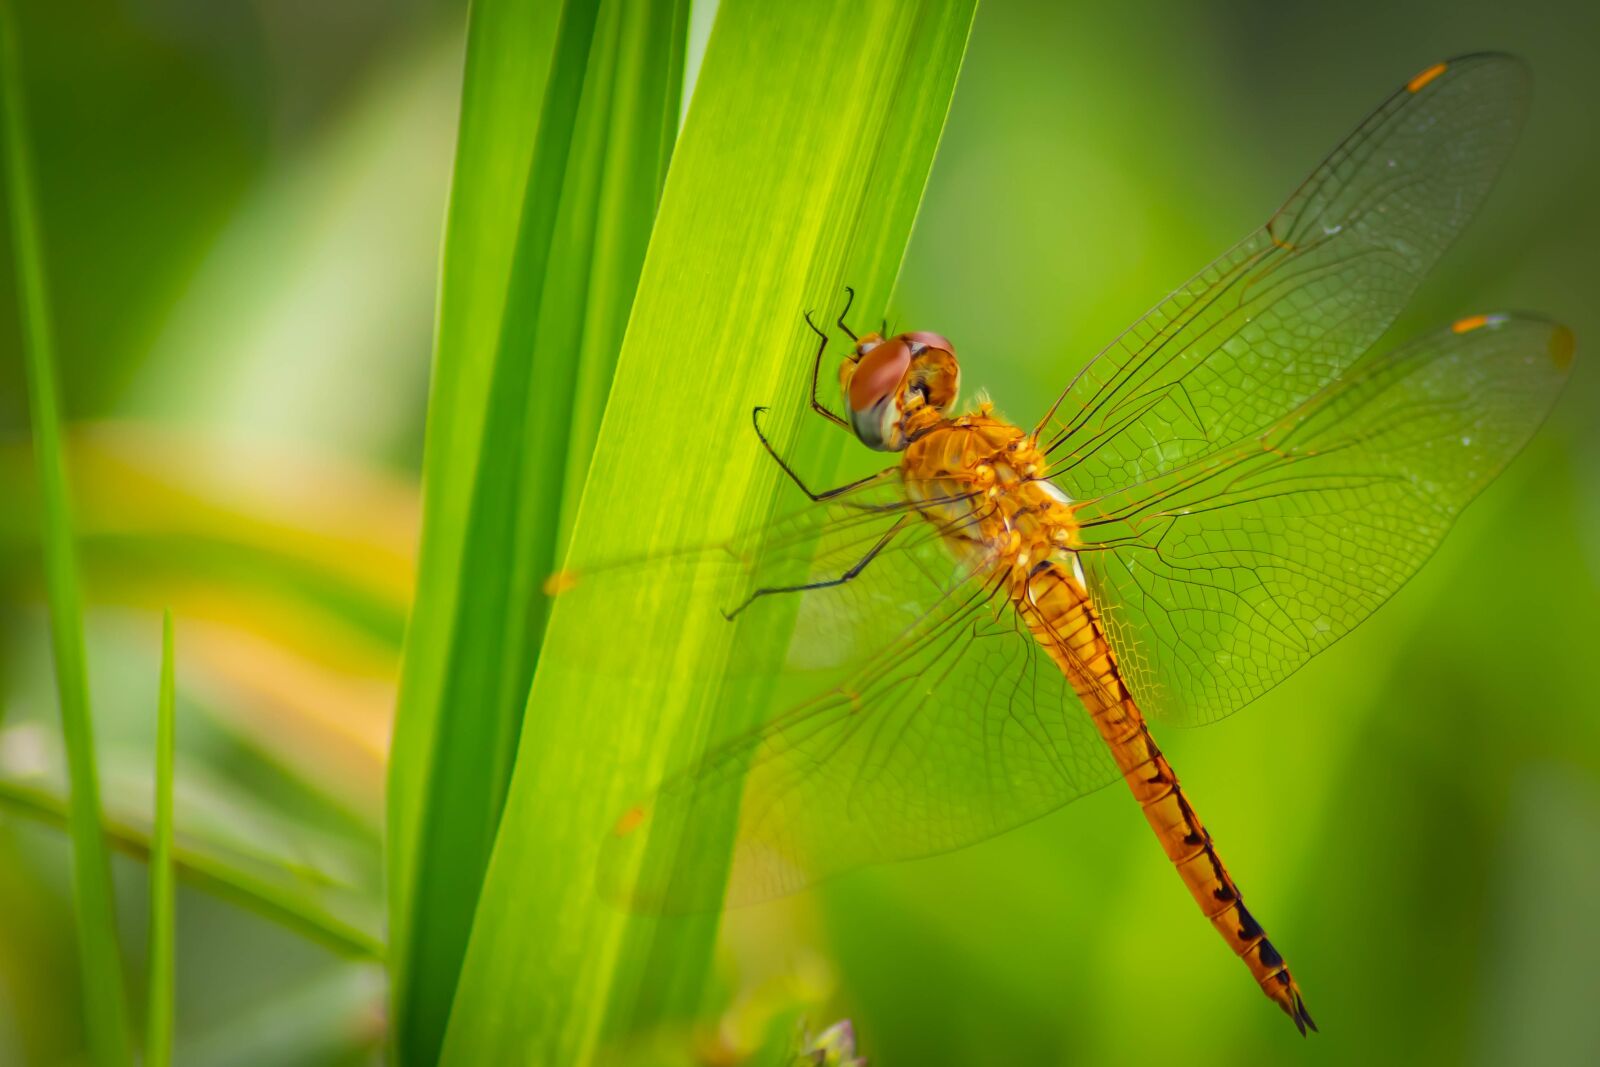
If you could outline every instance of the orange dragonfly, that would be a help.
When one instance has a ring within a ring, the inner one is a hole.
[[[1423,564],[1455,518],[1530,438],[1563,387],[1576,345],[1567,328],[1525,314],[1475,314],[1386,354],[1369,351],[1485,196],[1517,137],[1529,86],[1520,60],[1484,53],[1427,68],[1384,101],[1264,224],[1136,322],[1083,369],[1029,431],[1002,419],[987,402],[955,415],[959,374],[954,345],[933,332],[857,336],[839,371],[846,416],[819,400],[816,381],[829,338],[820,329],[810,403],[873,449],[900,453],[900,463],[842,488],[813,493],[756,429],[756,434],[811,505],[719,547],[738,572],[742,599],[719,604],[725,615],[774,629],[794,624],[783,669],[742,689],[784,708],[758,729],[717,745],[620,819],[602,858],[602,881],[627,900],[653,910],[695,910],[774,897],[854,866],[950,851],[1011,829],[1121,778],[1208,920],[1302,1033],[1316,1027],[1283,957],[1252,913],[1146,723],[1207,724],[1259,697],[1378,608]],[[585,584],[581,567],[553,578],[552,592]],[[731,843],[724,813],[739,812]]]

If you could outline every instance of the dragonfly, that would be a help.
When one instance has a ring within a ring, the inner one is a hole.
[[[934,332],[856,334],[838,317],[849,346],[839,368],[842,415],[820,398],[818,380],[831,336],[804,317],[817,338],[809,405],[824,419],[899,462],[841,487],[814,490],[752,422],[762,445],[808,502],[717,547],[739,573],[741,596],[716,608],[741,622],[793,627],[782,666],[749,684],[779,709],[757,727],[715,744],[619,818],[601,856],[602,880],[646,910],[696,910],[768,899],[857,866],[942,853],[1003,833],[1121,779],[1205,917],[1302,1034],[1317,1028],[1287,963],[1254,915],[1149,726],[1213,723],[1261,696],[1385,603],[1429,557],[1457,516],[1527,443],[1559,395],[1576,354],[1572,331],[1537,316],[1502,312],[1468,315],[1403,346],[1374,348],[1422,279],[1483,201],[1512,148],[1527,106],[1528,71],[1515,57],[1475,53],[1430,66],[1395,91],[1333,151],[1270,219],[1153,308],[1083,367],[1033,424],[1010,423],[986,401],[957,413],[960,371],[954,343]],[[581,566],[553,577],[551,593],[584,585]],[[688,862],[687,856],[721,853],[723,865]]]

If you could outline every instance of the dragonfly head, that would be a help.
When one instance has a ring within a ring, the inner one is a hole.
[[[959,367],[952,343],[940,335],[927,332],[907,332],[888,339],[876,333],[863,335],[840,367],[840,381],[852,427],[860,440],[875,450],[900,451],[918,431],[946,416],[956,401],[959,385]]]

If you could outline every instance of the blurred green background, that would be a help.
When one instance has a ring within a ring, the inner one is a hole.
[[[1580,337],[1578,370],[1549,424],[1407,588],[1368,624],[1248,710],[1212,728],[1160,737],[1256,913],[1290,961],[1324,1033],[1302,1043],[1200,920],[1128,798],[1110,789],[995,842],[937,859],[866,872],[726,920],[721,967],[736,995],[730,1027],[776,995],[805,998],[819,1023],[848,1015],[874,1064],[1264,1063],[1599,1061],[1600,849],[1600,378],[1590,366],[1600,329],[1600,9],[1590,3],[1116,4],[1065,11],[1047,2],[982,0],[953,110],[891,312],[900,327],[938,329],[960,345],[968,381],[1022,420],[1121,327],[1256,224],[1387,91],[1440,56],[1487,47],[1522,53],[1536,72],[1535,105],[1522,145],[1482,214],[1396,327],[1403,336],[1478,310],[1525,307],[1568,322]],[[179,890],[179,1063],[365,1063],[381,1056],[383,973],[361,947],[380,934],[383,764],[412,570],[437,254],[457,115],[463,3],[143,0],[18,4],[88,582],[91,670],[108,808],[134,839],[147,816],[161,604],[179,616],[179,829],[259,873],[261,894],[290,896],[349,936],[312,938],[204,889]],[[83,1056],[64,838],[40,810],[62,783],[37,547],[10,257],[0,270],[0,952],[0,1063],[73,1063]],[[119,859],[122,928],[132,963],[143,945],[143,867]]]

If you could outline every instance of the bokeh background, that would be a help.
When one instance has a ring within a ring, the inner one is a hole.
[[[1215,940],[1124,795],[1111,789],[997,841],[946,857],[856,874],[794,899],[737,913],[726,922],[722,965],[736,1022],[762,1016],[768,1001],[805,997],[819,1022],[850,1016],[863,1051],[879,1064],[1376,1062],[1515,1063],[1600,1060],[1600,655],[1600,375],[1593,368],[1600,331],[1600,8],[1588,3],[1115,4],[982,0],[948,128],[891,313],[902,327],[940,329],[960,345],[968,377],[1021,419],[1131,319],[1249,229],[1392,87],[1441,56],[1487,47],[1520,52],[1535,67],[1535,106],[1520,150],[1481,215],[1396,328],[1398,337],[1483,309],[1537,309],[1574,326],[1580,351],[1571,385],[1543,433],[1463,519],[1434,562],[1373,620],[1273,693],[1219,726],[1160,737],[1256,912],[1293,965],[1324,1034],[1303,1044]],[[256,898],[279,894],[318,909],[349,938],[310,937],[210,888],[179,891],[179,1062],[327,1064],[379,1058],[384,976],[359,947],[381,932],[380,818],[386,745],[411,578],[437,257],[458,101],[464,4],[417,0],[90,0],[74,5],[18,4],[87,575],[92,682],[108,808],[134,851],[148,811],[161,605],[173,604],[180,633],[179,829],[257,875]],[[0,1063],[76,1063],[82,1056],[65,837],[52,822],[61,776],[9,255],[0,267]],[[116,867],[131,974],[143,945],[143,867],[126,857]]]

